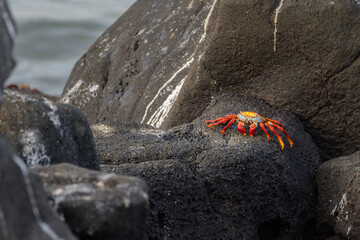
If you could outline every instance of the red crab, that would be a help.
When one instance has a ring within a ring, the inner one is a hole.
[[[23,92],[28,92],[38,94],[42,94],[39,90],[35,88],[31,89],[28,84],[20,83],[22,84],[16,85],[17,84],[12,84],[5,86],[6,89],[17,90]]]
[[[220,125],[224,123],[228,124],[223,128],[222,133],[224,136],[226,131],[233,123],[238,122],[237,127],[238,131],[244,135],[246,135],[246,131],[243,125],[250,125],[249,134],[252,138],[256,131],[256,127],[259,125],[267,136],[269,141],[270,137],[266,129],[265,130],[265,125],[273,132],[278,139],[282,147],[281,150],[285,149],[284,148],[284,144],[281,138],[277,132],[276,132],[275,128],[279,130],[284,133],[286,137],[290,144],[290,149],[292,148],[293,142],[289,135],[285,130],[283,126],[279,121],[266,118],[254,112],[241,112],[237,115],[228,115],[214,120],[210,120],[206,121],[209,127]]]

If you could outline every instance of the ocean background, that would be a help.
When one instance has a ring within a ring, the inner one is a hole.
[[[5,85],[12,83],[18,84],[23,83],[29,84],[31,88],[36,88],[45,94],[56,96],[60,96],[70,73],[77,60],[81,57],[98,37],[128,9],[136,0],[26,0],[8,0],[13,16],[17,25],[17,32],[14,53],[17,65]]]

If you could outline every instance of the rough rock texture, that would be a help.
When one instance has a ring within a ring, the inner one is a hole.
[[[61,101],[74,104],[82,110],[91,123],[99,123],[111,119],[149,124],[156,127],[165,128],[192,121],[202,113],[214,96],[224,93],[235,92],[260,97],[275,106],[291,111],[297,115],[320,148],[322,157],[326,159],[350,153],[360,149],[360,130],[359,111],[353,112],[360,107],[359,93],[360,69],[360,5],[358,1],[342,0],[313,0],[297,1],[293,0],[201,1],[170,1],[165,4],[158,0],[139,0],[101,36],[75,66],[64,90]]]
[[[86,119],[82,113],[75,107],[64,104],[57,104],[41,96],[29,95],[18,91],[4,90],[4,100],[0,109],[0,133],[6,137],[17,154],[25,161],[28,166],[33,167],[41,165],[47,165],[56,163],[67,162],[83,167],[93,169],[99,169],[99,163],[91,131]]]
[[[0,228],[0,240],[16,239],[43,240],[76,239],[65,224],[58,218],[46,201],[45,193],[42,187],[40,177],[36,174],[30,173],[22,160],[13,153],[10,147],[3,138],[0,138]]]
[[[232,94],[215,98],[206,111],[192,123],[165,130],[160,130],[135,124],[105,123],[92,126],[102,165],[102,171],[111,172],[141,177],[150,184],[150,208],[151,212],[147,225],[148,237],[154,239],[270,239],[298,239],[309,239],[315,228],[315,172],[320,160],[318,149],[295,116],[287,112],[273,109],[264,102],[251,97]],[[290,150],[287,142],[283,152],[273,133],[269,142],[260,129],[253,138],[241,135],[233,125],[223,137],[221,133],[221,127],[208,128],[204,121],[240,111],[240,109],[252,109],[274,119],[281,121],[294,141],[294,147]]]
[[[320,166],[317,176],[318,190],[318,227],[323,236],[328,237],[335,235],[339,236],[342,239],[360,239],[360,197],[359,193],[360,185],[360,151],[359,151],[351,155],[330,160]]]
[[[12,52],[14,41],[15,33],[16,35],[15,25],[9,10],[6,0],[0,0],[0,98],[1,100],[3,83],[9,75],[15,64],[13,59]]]
[[[65,163],[46,167],[42,167],[31,170],[40,174],[49,199],[53,203],[54,207],[77,236],[81,239],[100,239],[104,240],[115,239],[133,239],[135,240],[144,239],[145,235],[145,219],[147,214],[148,204],[147,186],[145,182],[137,178],[120,176],[113,174],[106,174],[77,167],[70,164]]]

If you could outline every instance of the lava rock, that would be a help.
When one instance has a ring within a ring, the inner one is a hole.
[[[316,188],[315,184],[316,170],[320,161],[318,149],[297,118],[288,112],[275,109],[261,100],[236,94],[227,94],[215,98],[204,113],[190,124],[186,124],[167,130],[159,130],[135,124],[98,124],[93,126],[95,142],[98,148],[102,171],[111,172],[140,177],[150,184],[150,216],[147,224],[149,239],[266,239],[270,236],[279,239],[310,239],[315,233],[315,222]],[[209,129],[204,121],[208,120],[250,109],[270,118],[278,120],[284,125],[295,143],[291,150],[286,142],[283,152],[274,134],[270,133],[271,138],[269,142],[261,129],[252,137],[240,135],[235,126],[229,128],[225,136],[222,135],[220,126]],[[144,142],[149,142],[150,147],[145,147]]]
[[[0,132],[8,140],[15,151],[26,163],[30,167],[66,162],[72,163],[79,166],[91,169],[99,170],[99,162],[90,128],[84,115],[75,107],[63,104],[57,104],[39,95],[30,95],[18,91],[8,90],[4,90],[4,100],[0,109]]]
[[[46,167],[42,167],[31,170],[40,174],[48,196],[54,207],[77,236],[81,239],[132,239],[136,240],[145,238],[145,219],[147,214],[148,202],[147,186],[145,182],[137,178],[121,176],[113,174],[106,174],[77,167],[67,163]]]
[[[14,153],[4,139],[0,138],[0,227],[0,239],[12,239],[43,240],[56,239],[76,239],[67,226],[59,219],[46,200],[45,193],[38,175],[33,173],[29,172],[22,160]]]
[[[360,108],[359,94],[360,66],[360,5],[355,1],[326,0],[286,1],[228,1],[171,1],[165,4],[158,0],[139,0],[102,35],[76,64],[68,80],[61,98],[61,102],[74,104],[81,109],[92,124],[104,122],[110,119],[117,119],[128,122],[146,123],[155,127],[166,128],[190,122],[202,114],[213,98],[224,93],[239,93],[256,96],[279,108],[291,111],[297,115],[320,148],[322,158],[327,159],[351,153],[360,149],[360,126],[360,113],[353,110]]]
[[[318,194],[318,228],[321,235],[327,237],[335,235],[339,236],[342,239],[360,239],[360,199],[359,195],[360,183],[360,150],[351,155],[333,159],[322,164],[319,169],[317,174]]]
[[[0,0],[0,100],[2,95],[3,83],[7,78],[14,67],[15,66],[15,62],[13,58],[12,52],[16,30],[15,24],[12,17],[7,4],[7,0]]]

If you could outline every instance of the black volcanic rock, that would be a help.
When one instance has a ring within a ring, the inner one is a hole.
[[[289,112],[277,110],[260,100],[235,94],[228,94],[223,96],[216,97],[202,115],[190,124],[186,124],[166,130],[160,130],[142,125],[116,122],[97,124],[92,126],[95,142],[98,148],[102,171],[117,173],[139,177],[147,181],[150,187],[150,216],[147,223],[147,232],[150,239],[266,239],[269,235],[281,239],[310,239],[315,231],[315,212],[316,196],[315,175],[320,159],[318,150],[311,138],[304,130],[299,120]],[[220,126],[209,129],[205,123],[206,120],[240,112],[240,110],[250,110],[281,122],[294,141],[294,147],[290,150],[287,141],[283,152],[275,136],[272,134],[269,142],[260,128],[254,137],[241,135],[233,125],[223,137]]]
[[[318,224],[319,232],[324,236],[329,237],[336,235],[342,239],[360,239],[360,198],[359,194],[360,184],[360,150],[351,155],[333,159],[322,164],[319,169],[317,174],[318,194]]]
[[[146,123],[156,127],[166,128],[189,122],[200,116],[215,96],[231,92],[256,96],[279,108],[291,111],[298,116],[320,149],[322,157],[326,159],[350,153],[360,149],[360,112],[354,110],[360,108],[359,92],[360,70],[360,5],[355,1],[326,0],[284,1],[229,1],[171,1],[164,3],[158,0],[139,0],[103,34],[76,64],[62,94],[61,102],[74,104],[82,110],[91,123],[99,123],[113,119],[128,122]]]
[[[113,174],[107,174],[89,170],[65,163],[46,167],[35,168],[32,171],[40,174],[49,199],[53,204],[53,206],[75,234],[81,239],[87,240],[94,239],[110,240],[111,239],[130,239],[138,240],[145,239],[145,220],[148,208],[148,199],[146,183],[138,178],[121,176]]]
[[[10,147],[3,138],[0,138],[0,224],[0,240],[16,239],[39,240],[62,239],[71,240],[76,239],[65,224],[58,218],[47,202],[40,178],[37,174],[30,173],[25,165],[20,158],[13,153]]]
[[[68,162],[83,167],[91,169],[99,169],[98,157],[95,148],[91,131],[86,119],[82,113],[76,107],[64,104],[57,104],[39,95],[31,95],[17,91],[9,90],[4,90],[4,100],[0,108],[0,132],[8,141],[18,155],[25,161],[28,166],[33,167],[64,162]]]
[[[15,24],[13,20],[7,4],[7,0],[0,0],[0,99],[2,95],[3,84],[9,75],[15,64],[12,53],[14,42],[14,38],[16,33]]]

